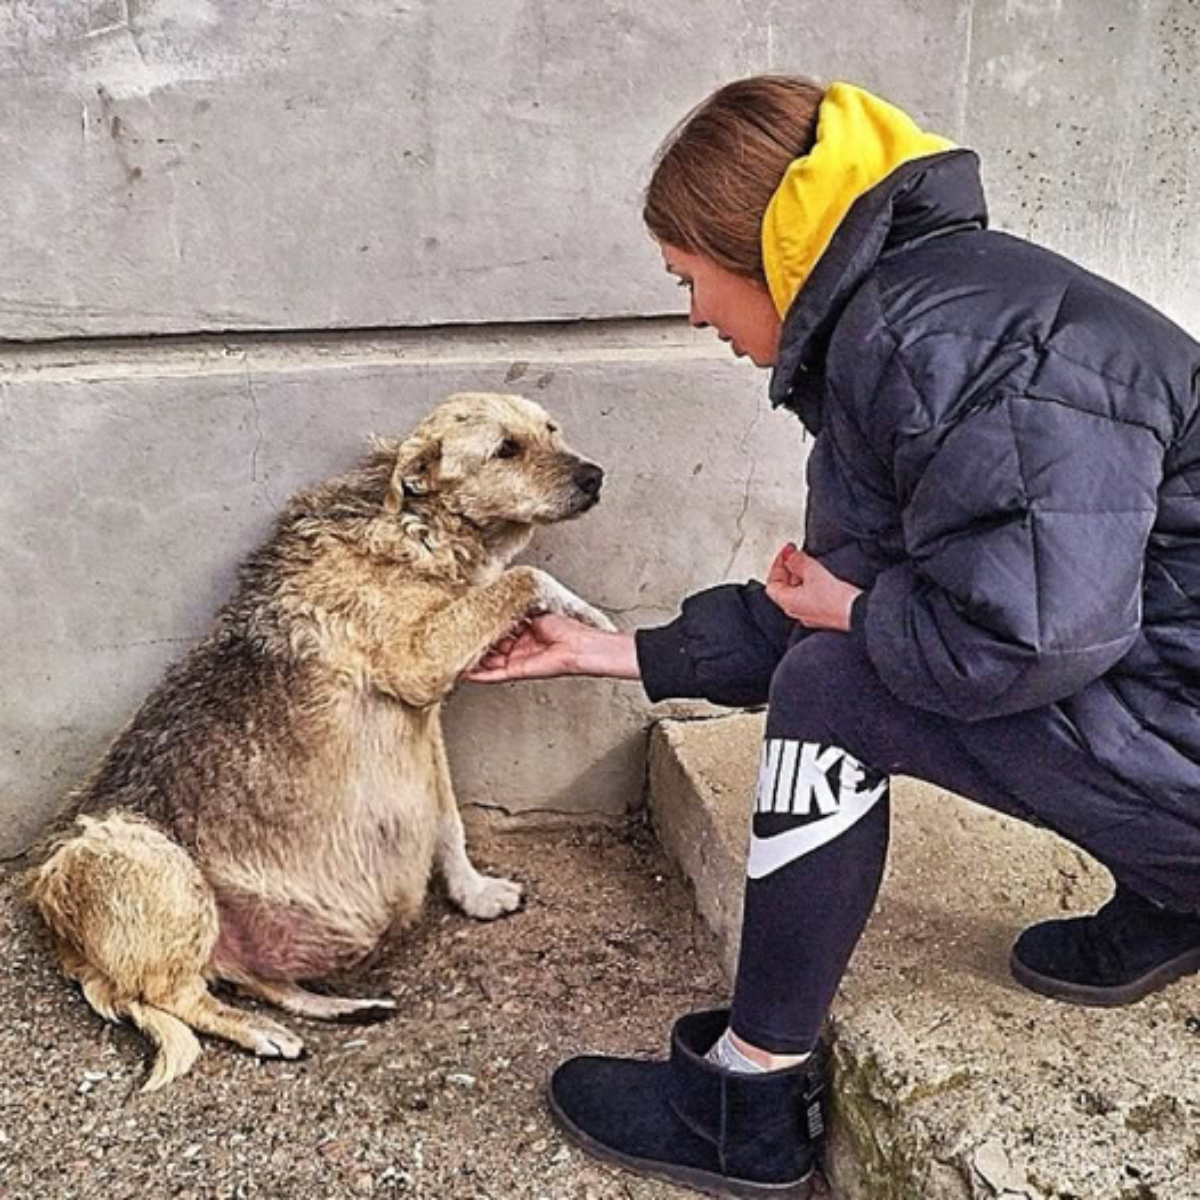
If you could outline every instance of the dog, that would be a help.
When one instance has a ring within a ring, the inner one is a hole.
[[[279,1023],[223,1003],[208,988],[219,981],[304,1018],[366,1020],[388,1016],[395,1002],[318,994],[300,985],[361,964],[390,930],[416,920],[435,868],[455,905],[485,921],[518,909],[523,893],[516,882],[479,873],[469,859],[442,738],[440,706],[461,675],[530,614],[555,611],[611,631],[608,618],[539,568],[509,564],[538,526],[576,518],[598,502],[604,471],[569,448],[547,411],[521,396],[469,393],[448,397],[402,441],[378,439],[358,469],[291,498],[268,540],[242,564],[236,589],[210,635],[164,677],[67,805],[66,816],[28,876],[28,894],[49,930],[59,964],[96,1012],[112,1022],[128,1018],[154,1042],[157,1053],[143,1090],[154,1091],[189,1071],[202,1049],[194,1031],[227,1039],[264,1057],[297,1058],[303,1042]]]

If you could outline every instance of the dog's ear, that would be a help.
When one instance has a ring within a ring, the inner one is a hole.
[[[441,458],[441,440],[429,435],[417,434],[400,443],[396,455],[396,461],[384,506],[386,511],[396,513],[402,509],[407,498],[436,492]]]

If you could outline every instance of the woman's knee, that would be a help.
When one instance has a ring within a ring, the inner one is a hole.
[[[830,744],[843,744],[858,723],[864,694],[879,685],[859,638],[836,632],[817,632],[809,635],[789,649],[773,675],[769,696],[769,723],[789,736]]]

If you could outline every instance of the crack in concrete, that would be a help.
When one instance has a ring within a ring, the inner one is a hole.
[[[613,823],[626,819],[625,814],[611,814],[590,810],[563,810],[552,807],[510,808],[493,800],[464,799],[460,802],[467,808],[482,810],[490,815],[499,814],[504,817],[516,820],[551,816],[569,818],[580,823],[594,824]]]
[[[124,0],[123,4],[124,12],[124,28],[128,33],[135,51],[143,66],[150,67],[140,39],[140,33],[135,24],[137,15],[135,0]]]
[[[112,651],[151,646],[193,644],[200,639],[193,637],[185,637],[181,638],[167,638],[147,639],[116,643],[95,645],[87,648],[90,651]]]
[[[601,603],[597,605],[607,614],[625,615],[636,612],[667,613],[674,611],[674,605],[668,603],[642,602],[623,606]]]
[[[976,0],[970,0],[966,5],[963,70],[960,85],[961,90],[957,116],[958,128],[957,135],[963,142],[970,142],[967,127],[970,111],[970,101],[974,64],[974,41]]]
[[[252,450],[251,463],[251,482],[258,483],[258,468],[259,454],[265,442],[261,421],[261,413],[257,396],[254,389],[252,374],[248,359],[244,363],[246,392],[251,404],[255,434],[255,443]]]
[[[745,483],[740,510],[735,522],[736,533],[733,547],[723,573],[723,578],[728,578],[746,537],[745,520],[755,479],[757,463],[755,456],[751,453],[750,466]],[[763,415],[763,409],[761,404],[756,408],[755,415],[739,441],[739,450],[744,452],[749,441],[761,420]]]

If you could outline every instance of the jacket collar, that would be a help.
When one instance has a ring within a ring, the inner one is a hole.
[[[974,152],[954,149],[904,163],[853,202],[783,318],[779,353],[769,389],[772,405],[792,408],[814,433],[821,427],[820,403],[824,390],[824,358],[832,332],[850,298],[883,256],[955,231],[987,228],[987,211]]]

